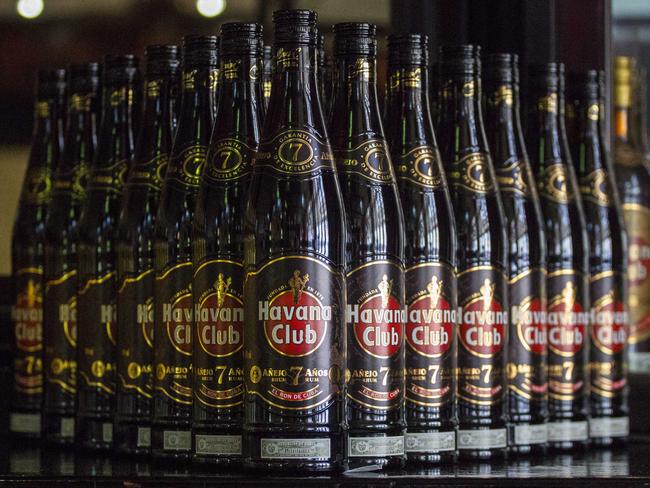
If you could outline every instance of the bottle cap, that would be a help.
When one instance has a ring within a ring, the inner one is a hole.
[[[392,35],[388,36],[388,62],[389,66],[409,65],[428,66],[429,57],[428,44],[428,36],[424,34],[404,34],[402,35]]]
[[[544,91],[558,91],[559,87],[559,63],[553,62],[531,65],[529,68],[530,80],[529,80],[531,87]]]
[[[58,98],[64,96],[66,88],[66,70],[61,68],[55,69],[38,70],[37,81],[37,98],[44,99]]]
[[[334,45],[334,50],[335,56],[355,55],[366,56],[376,56],[377,47],[376,36],[376,25],[368,23],[358,23],[346,22],[333,25],[333,31],[335,36]]]
[[[483,79],[489,82],[503,84],[518,83],[518,57],[516,54],[504,53],[493,53],[485,56],[482,69]]]
[[[162,75],[173,74],[177,72],[179,67],[179,50],[177,45],[151,45],[146,47],[145,51],[146,63],[145,71],[147,75]]]
[[[262,25],[257,23],[226,23],[221,26],[220,35],[220,50],[221,54],[226,56],[235,55],[248,55],[259,56],[263,54]]]
[[[273,12],[273,20],[275,27],[275,45],[280,46],[286,44],[316,46],[317,41],[316,37],[316,27],[317,15],[315,11],[307,10],[294,9],[292,10],[281,10]]]
[[[480,73],[480,46],[470,45],[458,45],[454,46],[442,46],[440,49],[440,65],[441,73],[448,75],[476,75]]]
[[[183,70],[201,67],[216,68],[218,64],[218,37],[214,35],[188,35],[183,37]]]
[[[106,55],[104,58],[104,66],[103,81],[104,85],[125,84],[136,83],[139,79],[139,59],[135,55],[129,54],[123,55]]]
[[[79,63],[71,64],[68,69],[69,89],[70,93],[75,93],[92,92],[97,91],[99,85],[100,69],[100,65],[96,62],[88,62],[86,63]]]
[[[598,99],[599,95],[599,76],[597,70],[587,70],[587,71],[575,73],[570,73],[569,78],[569,82],[570,92],[573,98],[578,99]]]

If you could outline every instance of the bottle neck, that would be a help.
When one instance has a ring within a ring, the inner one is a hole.
[[[390,69],[387,91],[386,109],[387,131],[391,132],[391,141],[401,140],[403,144],[414,143],[436,145],[429,105],[429,74],[425,66],[412,65],[410,66],[398,66]]]
[[[144,89],[144,99],[143,118],[138,139],[136,161],[147,161],[163,152],[169,152],[171,148],[172,119],[171,92],[177,81],[171,75],[150,75],[145,78]]]
[[[561,141],[560,136],[558,91],[553,89],[542,90],[538,90],[533,93],[531,100],[533,105],[529,113],[528,134],[529,138],[528,142],[532,163],[542,166],[547,163],[561,161]]]
[[[55,98],[37,98],[34,109],[34,121],[33,140],[32,145],[45,146],[53,143],[57,148],[57,152],[62,147],[63,139],[63,106],[62,102]]]
[[[301,128],[307,126],[318,130],[324,138],[325,133],[316,78],[316,50],[314,46],[282,44],[276,48],[275,65],[268,108],[265,120],[264,133],[266,137],[272,137],[280,130],[287,128]]]
[[[262,61],[259,56],[251,55],[246,56],[224,55],[221,63],[220,74],[219,100],[213,133],[216,137],[227,136],[250,136],[253,141],[259,141],[259,128],[263,114]]]
[[[601,152],[602,148],[600,137],[600,127],[599,123],[600,115],[600,111],[599,100],[597,96],[587,96],[577,99],[574,105],[578,139],[577,164],[578,176],[583,175],[596,169],[604,169],[604,163]]]
[[[189,144],[207,145],[213,121],[213,108],[218,82],[218,71],[216,67],[206,67],[187,68],[182,72],[181,87],[182,91],[177,132],[174,144],[180,147]]]
[[[85,156],[81,154],[83,150],[86,157],[92,155],[96,141],[96,132],[98,100],[98,95],[96,91],[78,92],[70,94],[68,108],[66,138],[64,146],[64,155],[60,166],[62,170],[71,169],[75,164],[82,163],[91,163],[88,161],[79,159]]]
[[[103,92],[103,104],[104,108],[102,118],[98,152],[100,156],[96,159],[99,164],[111,164],[115,161],[131,158],[134,142],[134,137],[133,133],[135,112],[134,108],[135,98],[135,90],[133,84],[106,85]]]
[[[511,159],[518,157],[517,150],[517,131],[519,130],[516,100],[518,94],[514,82],[494,80],[486,84],[486,94],[485,98],[486,115],[491,124],[489,141],[495,166],[511,164]]]
[[[482,113],[480,100],[481,94],[480,78],[467,74],[450,76],[443,74],[441,81],[441,85],[439,105],[439,137],[441,141],[445,140],[454,145],[453,151],[456,158],[462,152],[487,151],[487,144],[483,127]]]
[[[337,136],[346,136],[368,133],[373,133],[380,136],[383,132],[379,114],[376,81],[376,57],[356,55],[358,56],[340,56],[336,61],[336,74],[333,105],[331,114],[332,120],[331,127],[333,140]]]

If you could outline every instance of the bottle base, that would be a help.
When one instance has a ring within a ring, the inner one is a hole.
[[[76,429],[75,444],[78,448],[89,449],[97,451],[110,451],[113,447],[113,424],[111,418],[104,418],[77,416],[76,423]]]
[[[458,461],[502,461],[507,459],[507,448],[493,448],[491,449],[462,449],[458,451]]]
[[[129,455],[145,456],[150,454],[151,446],[151,428],[146,420],[125,420],[115,419],[114,426],[114,446],[117,453]]]
[[[192,449],[192,438],[189,425],[176,423],[171,425],[165,424],[154,424],[151,428],[151,453],[156,460],[168,460],[182,463],[191,461]]]
[[[48,445],[63,446],[73,446],[75,443],[75,421],[74,414],[69,414],[65,415],[52,413],[44,413],[43,418],[43,439]]]
[[[510,445],[508,448],[508,455],[513,457],[534,456],[542,456],[546,455],[547,451],[547,444],[518,444],[516,445]]]
[[[586,451],[588,447],[589,443],[586,439],[583,441],[553,441],[548,443],[548,447],[549,451],[553,452],[557,452],[582,451]]]
[[[590,447],[598,449],[619,448],[627,446],[628,442],[628,437],[614,437],[609,436],[605,437],[590,438]]]

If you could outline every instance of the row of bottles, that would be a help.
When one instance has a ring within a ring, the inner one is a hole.
[[[532,67],[526,141],[521,130],[517,57],[508,53],[482,56],[476,46],[443,47],[440,52],[435,121],[429,112],[428,43],[423,35],[390,36],[386,106],[381,118],[377,100],[375,26],[364,23],[336,24],[332,84],[323,83],[325,67],[314,11],[276,11],[273,63],[267,62],[259,24],[223,24],[220,36],[185,36],[182,57],[175,46],[149,46],[143,81],[134,55],[105,57],[100,98],[98,64],[73,65],[69,71],[66,137],[63,145],[64,71],[45,72],[39,81],[35,138],[13,239],[16,349],[10,430],[56,443],[228,465],[242,463],[251,468],[323,470],[367,466],[399,466],[407,458],[420,463],[451,462],[459,452],[464,459],[493,459],[511,452],[525,454],[586,446],[591,434],[594,444],[609,445],[627,435],[626,364],[626,243],[616,188],[603,139],[603,84],[595,70],[571,78],[566,102],[562,63]],[[329,89],[326,117],[320,99]]]

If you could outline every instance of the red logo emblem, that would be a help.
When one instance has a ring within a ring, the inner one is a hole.
[[[163,304],[162,315],[168,337],[173,347],[182,354],[188,356],[192,356],[192,343],[193,303],[192,294],[186,294],[177,299],[176,303],[170,304]]]
[[[264,332],[269,345],[276,351],[285,356],[298,357],[309,355],[319,348],[327,333],[328,323],[331,319],[331,307],[323,305],[309,285],[309,274],[302,275],[297,269],[288,281],[288,289],[281,292],[269,302],[260,302],[258,319],[264,322]]]
[[[621,353],[627,341],[627,316],[624,305],[621,301],[614,300],[613,293],[611,290],[609,293],[594,303],[594,322],[592,325],[591,332],[594,343],[600,350],[607,354]]]
[[[18,293],[16,305],[13,311],[14,317],[14,329],[16,344],[19,349],[26,352],[33,352],[41,350],[42,346],[42,293],[40,283],[29,280],[24,290]]]
[[[505,324],[507,320],[507,313],[503,312],[501,304],[494,299],[496,284],[489,279],[485,279],[478,293],[471,297],[462,310],[459,331],[461,342],[468,351],[478,357],[489,358],[500,352],[503,347],[505,339]]]
[[[208,295],[201,304],[196,318],[197,324],[198,341],[204,351],[213,357],[222,357],[231,355],[240,350],[243,344],[244,315],[242,302],[230,292],[232,277],[225,278],[223,274],[219,273],[218,278],[214,285],[215,292]]]
[[[348,322],[352,324],[356,339],[361,348],[371,355],[380,358],[388,358],[394,356],[400,349],[403,342],[403,325],[405,317],[399,301],[392,294],[393,280],[384,275],[377,287],[378,293],[370,297],[360,305],[348,306]]]
[[[574,284],[569,281],[566,284],[560,295],[555,296],[549,305],[548,314],[549,325],[548,340],[549,348],[556,354],[567,357],[571,356],[578,352],[582,349],[584,342],[586,325],[582,306],[576,299],[576,292]]]
[[[529,297],[522,301],[517,310],[512,315],[512,321],[516,324],[516,328],[519,340],[525,349],[539,355],[546,354],[547,346],[547,326],[545,322],[544,312],[541,301],[537,298]]]
[[[435,275],[427,285],[427,293],[415,299],[408,307],[408,319],[406,323],[406,336],[409,346],[419,354],[430,357],[439,357],[449,349],[452,337],[455,311],[451,310],[450,304],[445,299],[442,294],[443,284]]]

